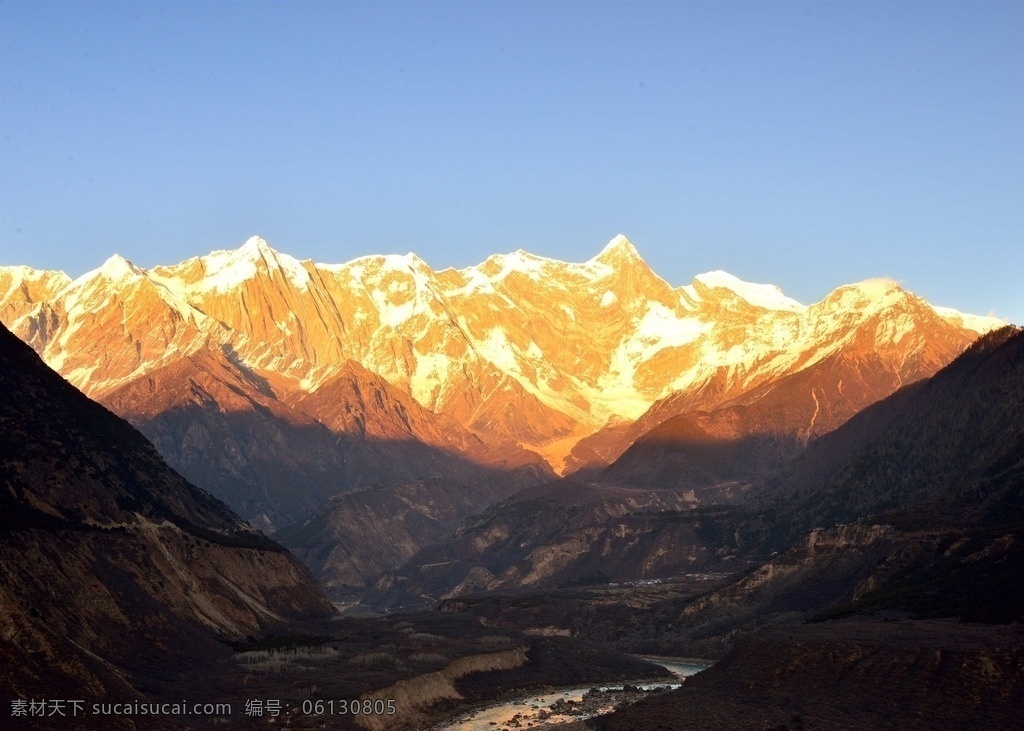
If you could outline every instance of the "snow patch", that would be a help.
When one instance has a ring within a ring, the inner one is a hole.
[[[292,324],[296,322],[296,317],[293,312],[289,312],[286,320],[282,321],[275,321],[275,324],[282,334],[287,337],[294,335],[296,333],[292,328]]]
[[[328,270],[337,272],[342,271],[347,268],[347,272],[349,277],[349,286],[355,288],[363,285],[363,278],[365,274],[365,266],[360,263],[353,263],[349,265],[343,265],[335,269],[328,268]]]
[[[190,289],[220,292],[231,291],[257,275],[256,259],[238,257],[238,251],[217,250],[200,259],[204,266],[204,277]]]
[[[311,280],[308,272],[301,262],[285,254],[276,254],[276,261],[280,268],[292,285],[299,289],[304,290],[308,288]]]
[[[450,379],[451,359],[443,353],[422,353],[417,350],[415,371],[410,378],[410,395],[421,405],[429,409],[434,409],[437,393]]]
[[[380,316],[381,324],[394,328],[403,324],[420,312],[429,311],[431,303],[434,297],[429,278],[424,273],[422,260],[412,254],[402,256],[392,255],[376,258],[380,273],[398,275],[398,279],[390,282],[386,287],[382,287],[379,281],[366,288]],[[394,302],[393,299],[404,299],[404,301]]]
[[[716,270],[695,276],[695,282],[711,289],[723,288],[731,291],[749,303],[762,308],[772,310],[802,311],[806,309],[804,305],[784,295],[780,288],[774,285],[749,283],[721,270]],[[695,288],[690,288],[686,293],[692,297],[697,295]]]
[[[712,327],[712,323],[706,323],[695,317],[680,318],[670,309],[659,302],[649,301],[644,315],[637,324],[634,342],[644,343],[644,348],[639,351],[649,357],[662,348],[684,345],[690,343]]]
[[[380,262],[380,266],[382,270],[404,271],[411,271],[419,268],[425,265],[425,262],[412,252],[403,255],[391,254],[372,258]]]
[[[603,295],[600,301],[600,305],[603,307],[608,307],[615,303],[618,299],[614,292],[608,289]]]
[[[895,279],[885,277],[867,279],[849,286],[848,288],[859,292],[872,301],[880,300],[893,291],[900,289],[900,284]]]
[[[635,375],[640,366],[666,348],[677,347],[692,343],[713,328],[713,322],[704,322],[695,317],[678,317],[674,311],[659,302],[648,301],[645,313],[636,323],[631,336],[623,339],[611,355],[608,370],[598,379],[603,405],[613,413],[631,419],[638,418],[650,406],[651,400],[636,391]]]
[[[450,296],[467,296],[483,292],[494,292],[492,280],[481,272],[478,268],[471,267],[463,270],[457,270],[459,274],[467,279],[466,284],[454,289],[448,291],[446,294]]]
[[[879,323],[876,329],[876,340],[883,343],[890,342],[897,345],[907,336],[913,332],[915,328],[915,323],[913,317],[905,314],[891,319],[887,319]]]
[[[393,328],[398,327],[413,317],[415,313],[416,300],[412,298],[401,304],[393,304],[385,293],[374,288],[370,293],[379,314],[381,324]]]
[[[479,276],[494,284],[514,273],[520,273],[536,281],[543,277],[548,266],[561,264],[561,262],[531,254],[520,249],[509,254],[501,254],[490,256],[481,265],[458,270],[464,277],[475,279]],[[485,269],[496,269],[492,276],[485,273]]]
[[[477,342],[474,347],[480,355],[501,369],[509,373],[519,374],[520,368],[515,350],[510,342],[504,329],[499,325],[491,328],[487,333],[486,338]]]
[[[933,311],[946,321],[976,332],[980,335],[1008,325],[1008,321],[996,317],[992,315],[982,316],[963,313],[953,308],[932,306]]]

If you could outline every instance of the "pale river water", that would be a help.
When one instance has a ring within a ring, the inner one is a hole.
[[[499,731],[504,728],[528,729],[540,731],[553,725],[593,717],[613,710],[612,704],[585,715],[571,715],[552,711],[552,705],[562,701],[580,701],[588,690],[595,686],[603,691],[623,689],[623,684],[594,685],[583,687],[571,687],[544,694],[524,697],[469,711],[444,724],[434,727],[435,731]],[[677,676],[673,679],[661,679],[654,681],[637,681],[629,684],[648,690],[659,688],[678,689],[684,679],[710,667],[710,662],[690,659],[643,657],[645,659],[665,667]]]

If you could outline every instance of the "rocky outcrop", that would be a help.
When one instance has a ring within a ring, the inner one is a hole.
[[[934,557],[939,544],[936,536],[906,536],[890,526],[854,524],[811,531],[804,539],[732,584],[700,597],[687,605],[673,625],[690,645],[690,651],[704,656],[718,656],[740,636],[779,622],[799,622],[826,608],[857,598],[867,586],[877,584],[920,560],[923,553]]]

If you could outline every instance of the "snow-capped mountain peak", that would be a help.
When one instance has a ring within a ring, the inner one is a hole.
[[[114,282],[133,279],[141,276],[145,276],[145,272],[128,260],[118,254],[115,254],[110,257],[97,269],[84,275],[81,279],[88,279],[97,276],[102,276]]]
[[[600,263],[615,267],[643,260],[638,251],[625,235],[617,233],[600,252],[587,263]]]
[[[877,277],[838,287],[825,298],[818,306],[833,308],[867,310],[875,311],[889,307],[899,302],[916,296],[902,288],[899,282],[893,279],[885,277]]]
[[[268,243],[265,239],[257,235],[252,235],[237,251],[249,257],[258,257],[265,258],[274,257],[278,254]]]
[[[15,301],[23,301],[29,303],[50,298],[73,281],[68,275],[61,271],[38,270],[22,265],[0,267],[0,304]]]
[[[714,270],[696,276],[692,285],[683,289],[692,298],[701,299],[700,289],[704,288],[709,290],[724,289],[735,294],[750,304],[769,310],[780,310],[798,312],[805,310],[805,306],[784,294],[778,286],[746,282],[722,270]]]
[[[874,301],[879,300],[898,291],[902,292],[903,290],[899,282],[889,277],[874,277],[849,285],[839,289],[846,289],[853,290]]]
[[[990,315],[981,316],[963,313],[953,308],[944,307],[931,305],[932,309],[942,318],[947,321],[978,333],[983,334],[1010,324],[1007,320]]]
[[[187,292],[228,292],[255,278],[261,269],[270,272],[280,271],[296,288],[305,289],[309,283],[309,274],[303,264],[291,256],[277,252],[260,236],[252,236],[236,250],[216,250],[205,256],[191,259],[173,267],[158,268],[158,278],[175,292],[183,295]]]
[[[461,275],[474,279],[474,273],[481,274],[492,282],[497,282],[514,273],[522,274],[532,279],[542,276],[547,267],[562,264],[554,260],[532,254],[521,249],[507,254],[498,254],[488,257],[482,264],[460,270]]]

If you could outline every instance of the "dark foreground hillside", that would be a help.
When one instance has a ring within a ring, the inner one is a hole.
[[[7,700],[87,699],[106,702],[177,696],[181,685],[191,683],[194,665],[231,654],[221,640],[258,635],[288,623],[326,617],[334,613],[305,568],[277,544],[246,526],[228,508],[168,469],[153,447],[132,427],[83,395],[43,364],[29,347],[0,327],[0,538],[0,685]],[[56,728],[54,720],[26,719],[28,726]],[[134,726],[129,719],[109,719],[111,728]],[[150,719],[150,727],[159,727],[163,719]]]
[[[1024,697],[1024,632],[1019,625],[983,626],[934,621],[852,620],[771,628],[741,641],[725,659],[689,680],[677,691],[652,697],[591,726],[606,731],[781,729],[864,729],[897,729],[913,731],[1020,728],[1020,699]]]

